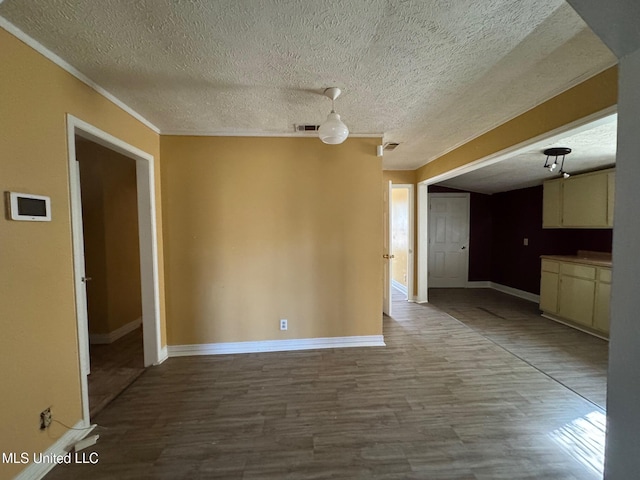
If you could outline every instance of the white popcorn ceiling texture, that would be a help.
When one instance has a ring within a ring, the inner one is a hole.
[[[384,167],[390,169],[414,169],[615,63],[615,57],[563,0],[188,0],[5,0],[0,6],[0,14],[156,125],[165,134],[291,134],[295,123],[321,123],[330,110],[330,101],[320,94],[327,86],[338,86],[344,91],[335,108],[352,133],[384,133],[384,140],[402,144],[393,152],[385,152]]]

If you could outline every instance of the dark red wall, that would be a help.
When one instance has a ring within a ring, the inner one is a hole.
[[[491,254],[491,281],[539,295],[540,269],[540,254],[574,254],[579,250],[611,252],[612,246],[612,229],[542,229],[542,186],[528,188],[491,195],[492,237]],[[529,246],[523,246],[523,238],[528,238]]]
[[[470,226],[469,281],[490,281],[539,295],[540,269],[540,255],[568,254],[573,255],[579,250],[611,252],[612,244],[612,229],[542,229],[542,186],[538,186],[491,195],[486,195],[470,192]],[[458,192],[459,190],[436,186],[429,186],[429,192]],[[528,237],[529,245],[523,246],[523,239]]]

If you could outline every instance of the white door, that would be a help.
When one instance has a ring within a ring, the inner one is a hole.
[[[385,189],[384,194],[383,225],[383,313],[391,317],[392,311],[392,260],[393,256],[391,253],[392,216],[391,203],[392,181],[389,181]]]
[[[429,198],[429,287],[454,287],[466,287],[468,276],[469,233],[469,193],[430,193]]]

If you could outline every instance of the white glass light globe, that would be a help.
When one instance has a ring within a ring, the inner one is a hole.
[[[324,144],[340,144],[348,137],[349,131],[347,127],[340,119],[340,115],[332,111],[327,117],[326,121],[322,124],[318,130],[319,137]]]

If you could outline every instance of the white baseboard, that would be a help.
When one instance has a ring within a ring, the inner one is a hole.
[[[467,288],[492,288],[491,286],[491,282],[489,281],[468,281],[467,284]]]
[[[63,434],[60,438],[43,453],[43,456],[55,456],[67,454],[73,445],[84,438],[93,430],[94,426],[84,429],[87,426],[83,419],[74,426],[75,429],[82,429],[84,430],[69,430]],[[37,455],[39,459],[39,453],[28,452],[32,462],[27,467],[14,478],[14,480],[40,480],[57,465],[55,462],[51,462],[33,463],[33,457]]]
[[[90,344],[109,344],[115,341],[140,327],[142,324],[142,317],[135,320],[126,324],[111,332],[104,334],[89,334],[89,340]]]
[[[159,365],[163,363],[168,357],[168,350],[167,346],[165,346],[161,348],[159,358],[157,363],[155,363],[155,365]]]
[[[505,293],[527,300],[534,303],[539,303],[540,300],[540,296],[535,294],[493,282],[490,282],[490,288]]]
[[[399,291],[405,295],[408,296],[408,291],[406,286],[404,285],[403,285],[395,280],[392,280],[392,287]]]
[[[385,346],[383,335],[371,335],[368,336],[332,337],[283,340],[273,340],[265,341],[220,343],[168,346],[168,357],[186,356],[249,353],[305,350],[316,349],[356,347]]]
[[[540,297],[538,295],[494,282],[488,281],[467,281],[467,288],[489,288],[521,298],[535,303],[539,303]]]

